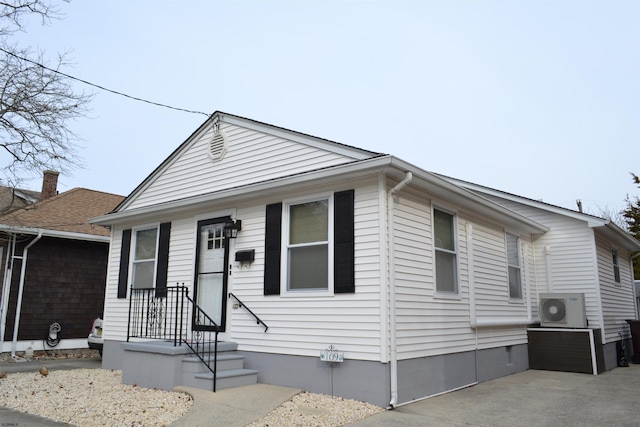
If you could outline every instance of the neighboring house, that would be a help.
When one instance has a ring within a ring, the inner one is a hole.
[[[76,188],[57,195],[57,173],[45,173],[42,200],[0,216],[0,250],[2,286],[0,297],[0,351],[9,352],[23,351],[30,347],[34,350],[57,348],[86,348],[88,332],[94,319],[102,315],[110,233],[107,228],[89,224],[87,219],[109,212],[125,198],[121,196],[80,188]],[[56,323],[62,328],[59,334],[49,334],[50,326]]]
[[[200,317],[187,327],[205,334],[217,329],[221,340],[235,342],[247,368],[258,370],[258,381],[365,400],[380,405],[396,405],[528,369],[528,327],[538,321],[538,295],[549,290],[539,254],[549,242],[540,240],[553,231],[545,217],[529,217],[393,156],[367,151],[221,112],[214,113],[112,212],[90,222],[112,227],[105,306],[103,368],[131,369],[128,359],[147,345],[150,350],[135,367],[145,377],[172,377],[160,387],[170,387],[181,379],[158,361],[158,347],[137,338],[140,324],[159,333],[176,304],[168,302],[168,286],[185,285],[193,299],[209,314],[218,327],[203,328]],[[630,287],[629,249],[632,245],[615,226],[605,226],[596,236],[602,247],[609,238],[617,243],[621,286]],[[592,239],[574,249],[588,252],[587,264],[604,276],[606,272]],[[344,361],[330,364],[319,357],[330,348]],[[599,327],[608,323],[596,316],[592,298],[590,315]],[[630,315],[626,300],[621,296],[622,317]],[[237,238],[225,238],[225,229],[236,228]],[[560,272],[553,272],[554,284],[560,290]],[[594,280],[590,275],[585,292],[593,292]],[[576,265],[577,280],[582,281],[582,266]],[[133,306],[137,317],[129,322],[129,309]],[[257,323],[251,311],[269,327]],[[607,340],[616,339],[607,331]]]

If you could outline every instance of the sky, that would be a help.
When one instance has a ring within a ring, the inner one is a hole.
[[[75,0],[58,5],[64,17],[43,27],[38,20],[28,20],[26,31],[13,37],[18,44],[44,50],[52,60],[59,52],[68,52],[74,64],[63,72],[95,84],[145,100],[209,114],[218,110],[361,148],[393,155],[428,170],[574,210],[579,198],[587,214],[614,213],[624,208],[627,195],[640,195],[629,172],[640,173],[640,1],[316,1]],[[82,139],[79,152],[85,167],[59,177],[59,191],[82,187],[126,196],[206,120],[206,116],[140,102],[76,82],[76,90],[95,94],[89,116],[68,124]],[[22,187],[40,191],[41,176],[22,182]]]

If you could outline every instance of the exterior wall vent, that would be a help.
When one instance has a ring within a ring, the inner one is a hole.
[[[220,160],[224,157],[227,152],[227,138],[225,133],[221,130],[214,133],[210,140],[209,145],[209,155],[212,160],[216,161]]]

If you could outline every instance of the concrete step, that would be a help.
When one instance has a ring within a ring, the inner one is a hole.
[[[256,384],[258,372],[257,370],[243,369],[235,369],[233,370],[219,371],[217,375],[217,381],[216,388],[217,390],[247,385]],[[185,375],[185,386],[195,387],[206,390],[211,390],[213,386],[213,375],[210,371],[205,373],[197,373],[190,376]]]
[[[222,352],[235,351],[237,350],[238,345],[236,342],[224,341],[218,341],[218,353]],[[205,342],[200,344],[200,349],[204,348],[208,350],[209,348],[212,353],[214,351],[215,345],[213,342]],[[197,343],[188,341],[195,349]]]
[[[242,369],[244,362],[244,356],[236,353],[224,352],[218,354],[217,361],[217,370],[219,371]],[[209,372],[202,361],[196,355],[190,355],[182,358],[182,368],[184,373],[196,373]],[[209,362],[213,368],[214,361],[214,357],[210,355]]]

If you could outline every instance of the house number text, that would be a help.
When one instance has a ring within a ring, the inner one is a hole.
[[[320,353],[320,360],[325,362],[340,363],[344,362],[344,352],[341,352],[331,344],[329,347]]]

